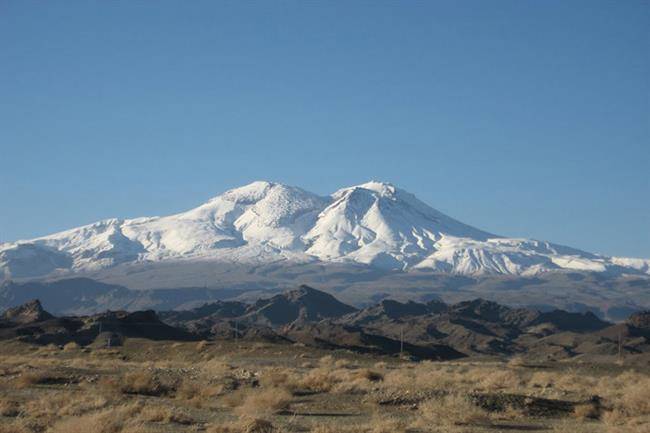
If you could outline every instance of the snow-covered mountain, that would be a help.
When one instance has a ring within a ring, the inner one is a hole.
[[[322,197],[295,187],[261,181],[228,191],[189,211],[170,216],[129,219],[111,219],[36,239],[0,244],[0,278],[27,278],[90,272],[126,264],[146,264],[151,262],[208,260],[241,265],[267,264],[276,262],[307,263],[319,262],[358,263],[385,269],[411,270],[415,269],[468,275],[491,274],[533,275],[549,271],[573,270],[641,274],[650,274],[650,260],[605,257],[546,242],[497,236],[466,225],[429,207],[411,194],[388,183],[371,182],[337,191],[329,197]]]

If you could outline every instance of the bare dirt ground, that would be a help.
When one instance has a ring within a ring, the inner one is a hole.
[[[317,350],[299,345],[225,341],[203,342],[176,342],[127,339],[123,346],[112,348],[80,347],[72,343],[64,347],[32,345],[15,341],[4,342],[0,349],[0,433],[91,433],[200,432],[219,433],[332,432],[537,432],[650,432],[650,370],[647,363],[534,362],[515,359],[508,361],[472,358],[453,362],[419,362],[340,351]]]

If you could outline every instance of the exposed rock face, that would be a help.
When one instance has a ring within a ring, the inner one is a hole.
[[[190,340],[197,339],[197,337],[184,330],[166,324],[161,321],[153,310],[145,310],[147,311],[127,312],[121,311],[104,313],[83,318],[84,324],[80,331],[84,331],[93,334],[101,332],[110,332],[125,337],[132,337],[145,338],[155,340]]]
[[[268,299],[260,300],[250,307],[244,317],[247,321],[261,324],[274,326],[285,325],[296,321],[303,322],[311,322],[329,318],[335,318],[356,311],[355,308],[341,302],[331,295],[304,285],[297,289],[285,292]]]
[[[431,314],[432,310],[429,305],[410,301],[406,303],[402,303],[394,300],[387,299],[374,306],[365,309],[351,315],[348,320],[357,324],[367,323],[383,317],[391,319],[399,319],[412,316],[419,316]]]
[[[0,327],[0,340],[5,339],[18,338],[24,341],[40,344],[64,344],[70,342],[75,342],[81,345],[91,344],[102,335],[111,335],[111,340],[120,341],[127,337],[134,337],[158,340],[195,340],[199,337],[184,330],[167,325],[160,320],[153,310],[139,311],[131,313],[122,311],[108,312],[90,316],[70,317],[55,317],[43,310],[39,301],[35,300],[8,310],[1,316]]]
[[[563,331],[584,332],[597,331],[605,328],[611,325],[611,324],[600,319],[591,312],[579,313],[571,313],[559,310],[549,312],[540,314],[532,324],[536,324],[549,323],[554,325],[559,329]]]
[[[536,310],[524,308],[511,308],[491,301],[477,299],[449,305],[436,301],[429,304],[407,303],[385,300],[379,304],[345,316],[335,320],[338,324],[361,327],[367,332],[396,339],[402,338],[411,344],[424,345],[438,344],[448,346],[467,354],[487,354],[494,355],[524,352],[534,339],[553,334],[565,332],[583,333],[597,331],[610,326],[608,322],[602,321],[590,313],[570,313],[558,310],[542,313]]]
[[[538,316],[538,312],[534,310],[507,307],[494,302],[481,299],[476,300],[461,302],[450,307],[449,311],[452,315],[475,319],[490,322],[496,322],[508,326],[519,326],[526,325],[533,321]]]
[[[215,301],[217,302],[206,303],[199,307],[188,310],[176,311],[167,311],[159,313],[159,317],[166,322],[172,324],[184,323],[203,319],[207,317],[216,318],[232,318],[244,315],[248,306],[242,302],[230,301]]]
[[[297,342],[315,347],[351,350],[364,353],[409,355],[420,359],[447,360],[469,355],[506,355],[521,353],[540,359],[560,359],[578,356],[617,356],[620,350],[625,354],[650,353],[650,311],[635,313],[626,322],[613,325],[600,319],[591,313],[571,313],[560,310],[545,312],[524,308],[512,308],[481,299],[448,305],[436,301],[425,304],[384,299],[378,304],[359,311],[343,303],[332,296],[306,286],[296,289],[250,304],[233,301],[219,301],[186,311],[169,311],[158,314],[152,310],[130,312],[112,311],[86,316],[55,317],[43,310],[39,301],[34,300],[6,311],[0,317],[0,340],[17,339],[38,344],[63,344],[73,341],[81,345],[103,346],[120,344],[126,338],[143,338],[157,340],[237,339],[291,344]]]
[[[284,334],[292,340],[308,345],[332,349],[346,349],[364,353],[387,354],[399,354],[402,350],[407,354],[423,359],[438,360],[450,360],[464,357],[465,355],[446,345],[416,345],[408,342],[402,343],[398,340],[375,334],[370,333],[359,327],[339,325],[325,322],[306,324],[294,324],[284,330]]]
[[[7,321],[18,324],[26,324],[39,322],[50,319],[54,317],[43,309],[39,300],[31,300],[24,304],[16,307],[7,309],[0,318]]]

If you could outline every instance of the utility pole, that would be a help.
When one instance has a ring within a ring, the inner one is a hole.
[[[238,341],[238,321],[239,320],[235,319],[235,334],[234,332],[235,339],[236,344]]]
[[[111,337],[110,332],[108,336],[107,334],[107,338],[106,342],[107,348],[110,348],[111,346]],[[103,324],[100,320],[99,325],[99,336],[102,332],[103,328]]]
[[[400,330],[400,359],[403,355],[404,335],[403,330],[403,326]]]
[[[622,360],[622,331],[619,331],[618,338],[618,359],[620,363]]]

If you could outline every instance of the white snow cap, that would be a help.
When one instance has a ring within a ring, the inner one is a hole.
[[[340,189],[329,196],[322,197],[299,188],[266,181],[257,181],[225,192],[186,212],[164,217],[137,218],[129,220],[111,219],[36,239],[0,244],[0,276],[32,277],[58,273],[103,269],[120,264],[172,260],[214,260],[241,263],[266,263],[281,260],[293,261],[354,262],[384,268],[401,270],[422,269],[461,274],[486,274],[493,273],[528,275],[557,270],[613,271],[650,274],[650,260],[605,257],[541,241],[500,237],[462,223],[432,208],[409,193],[388,182],[374,181]]]

